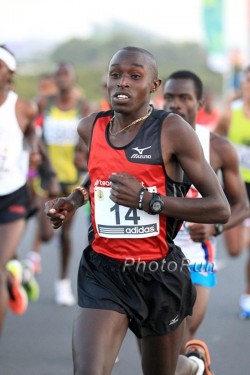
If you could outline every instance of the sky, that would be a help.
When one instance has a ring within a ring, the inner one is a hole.
[[[0,25],[0,43],[17,42],[24,43],[30,39],[63,41],[73,37],[85,38],[89,36],[96,25],[108,26],[115,20],[145,30],[152,32],[174,42],[191,41],[203,43],[204,39],[204,34],[202,26],[201,8],[202,0],[128,0],[122,1],[110,0],[9,0],[4,3]],[[231,46],[239,47],[245,51],[248,47],[249,42],[247,37],[246,24],[246,4],[248,0],[225,0],[227,10],[225,17],[227,43]]]
[[[92,26],[96,24],[103,25],[109,25],[110,21],[117,20],[140,27],[170,38],[179,39],[185,38],[189,39],[200,40],[201,26],[199,20],[200,0],[176,0],[172,1],[168,0],[127,0],[123,2],[114,0],[65,0],[20,0],[9,0],[5,2],[4,11],[6,17],[1,17],[0,30],[0,38],[14,38],[17,40],[30,37],[52,37],[58,39],[63,39],[72,36],[86,36],[91,30]],[[192,9],[192,15],[194,22],[184,16],[190,11],[190,6]],[[182,23],[181,27],[176,27],[176,20],[174,16],[181,18]]]

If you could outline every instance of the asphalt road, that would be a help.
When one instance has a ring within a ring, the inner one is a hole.
[[[53,300],[54,290],[54,282],[58,274],[58,254],[57,237],[49,243],[43,246],[42,253],[42,272],[38,277],[41,288],[41,294],[39,300],[30,304],[26,314],[22,316],[16,316],[8,312],[4,329],[0,344],[0,375],[72,375],[71,346],[71,333],[75,307],[59,307],[55,305]],[[250,320],[243,321],[239,319],[238,299],[244,287],[244,265],[246,257],[246,251],[236,259],[229,258],[225,251],[223,242],[221,239],[218,255],[219,264],[218,285],[213,289],[208,310],[205,320],[196,337],[206,341],[210,351],[214,371],[216,375],[245,375],[250,374],[250,359],[249,355],[250,341]],[[142,375],[140,361],[134,336],[128,332],[119,355],[119,361],[114,367],[112,375]],[[71,277],[74,291],[76,291],[76,276],[81,253],[86,243],[86,219],[83,212],[79,211],[75,222],[73,234],[74,252],[71,268]],[[29,249],[34,235],[35,221],[31,220],[19,250],[21,258]]]

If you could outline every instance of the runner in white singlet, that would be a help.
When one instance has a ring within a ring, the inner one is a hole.
[[[215,237],[224,231],[229,229],[240,223],[248,214],[249,207],[245,187],[239,171],[239,165],[237,155],[235,149],[229,141],[211,132],[206,132],[198,126],[196,131],[196,118],[197,111],[202,105],[202,83],[199,77],[195,74],[189,71],[177,71],[169,76],[166,81],[164,87],[164,109],[178,114],[184,118],[192,127],[197,133],[203,148],[204,153],[211,166],[216,174],[220,173],[222,180],[224,190],[231,206],[231,216],[227,223],[223,225],[206,224],[188,223],[184,223],[183,228],[177,236],[175,241],[182,249],[190,265],[192,280],[196,287],[197,293],[197,297],[192,316],[187,318],[186,333],[183,346],[187,345],[194,337],[196,332],[203,320],[205,315],[211,289],[216,283],[215,270],[216,272],[215,257]],[[190,195],[198,196],[198,191],[190,189]]]

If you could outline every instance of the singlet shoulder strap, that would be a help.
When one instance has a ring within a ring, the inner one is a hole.
[[[171,112],[170,112],[163,110],[156,109],[154,108],[152,113],[151,115],[156,118],[158,119],[162,119],[162,120],[168,116]]]
[[[112,116],[114,115],[114,111],[111,109],[107,111],[102,111],[98,112],[97,116],[96,117],[95,122],[98,118],[103,117],[107,117]]]

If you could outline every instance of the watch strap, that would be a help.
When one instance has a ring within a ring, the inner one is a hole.
[[[215,237],[219,235],[224,231],[223,224],[214,224],[215,230],[216,231],[214,235]]]

